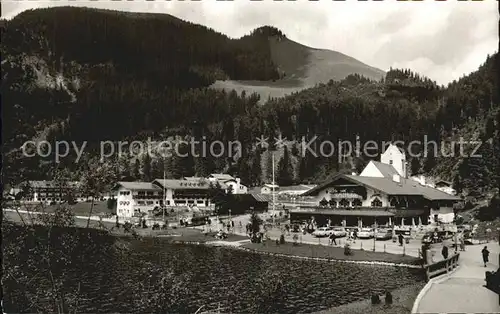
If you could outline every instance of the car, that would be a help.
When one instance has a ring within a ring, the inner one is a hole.
[[[391,229],[378,229],[375,235],[376,240],[387,240],[392,239],[393,233]]]
[[[334,227],[333,230],[333,234],[337,237],[343,237],[347,236],[347,232],[345,228],[341,227]]]
[[[357,236],[358,238],[362,239],[366,239],[373,238],[374,236],[374,232],[372,228],[362,228],[358,231]]]
[[[331,227],[321,227],[317,229],[311,234],[314,235],[316,237],[326,237],[330,236],[333,232],[333,228]]]

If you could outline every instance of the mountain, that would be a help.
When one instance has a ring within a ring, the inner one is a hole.
[[[272,60],[280,73],[280,79],[271,81],[251,81],[217,80],[212,86],[216,88],[228,90],[235,90],[240,94],[243,90],[248,94],[255,93],[259,94],[261,100],[280,97],[332,80],[341,80],[352,74],[358,74],[373,80],[379,80],[385,76],[385,71],[372,67],[344,54],[330,50],[310,48],[289,39],[276,29],[266,26],[255,30],[251,36],[261,36],[268,41]]]
[[[68,168],[77,180],[90,160],[99,158],[101,141],[117,141],[183,139],[204,139],[205,143],[238,141],[241,145],[240,154],[202,157],[196,155],[144,158],[131,151],[104,160],[115,165],[117,177],[141,179],[147,171],[161,175],[165,170],[169,178],[224,172],[241,175],[243,183],[252,186],[266,181],[272,151],[276,151],[281,177],[298,182],[320,182],[337,171],[359,169],[382,151],[381,147],[373,154],[338,156],[337,149],[329,155],[315,157],[301,152],[300,145],[303,139],[317,138],[314,149],[325,148],[321,141],[336,143],[343,140],[355,142],[358,135],[362,142],[400,140],[409,143],[414,140],[435,140],[445,151],[455,146],[450,141],[462,137],[484,141],[481,158],[431,156],[411,158],[412,172],[428,174],[450,180],[466,194],[490,195],[498,185],[500,169],[498,164],[500,129],[498,74],[498,54],[489,57],[478,70],[445,87],[407,69],[391,69],[385,74],[339,53],[312,49],[289,40],[281,31],[271,27],[263,27],[240,39],[233,39],[202,26],[182,21],[172,16],[160,14],[141,14],[81,8],[60,7],[27,11],[1,24],[2,82],[4,182],[14,184],[24,179],[50,179],[55,168]],[[85,153],[78,163],[73,149],[57,164],[54,155],[27,157],[20,148],[28,140],[46,140],[53,145],[62,139],[80,146],[85,143]],[[256,146],[256,139],[262,136],[287,138],[288,150],[272,145],[266,149]],[[267,100],[257,86],[269,93],[270,87],[298,89],[296,93]],[[415,152],[429,152],[427,147],[416,147]],[[364,75],[350,73],[347,69],[356,69]],[[241,87],[241,94],[237,89],[227,90],[230,86]]]

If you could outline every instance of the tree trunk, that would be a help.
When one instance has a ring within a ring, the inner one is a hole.
[[[94,196],[92,196],[91,206],[90,208],[87,224],[87,226],[85,227],[89,228],[90,222],[90,220],[92,213],[94,205]]]

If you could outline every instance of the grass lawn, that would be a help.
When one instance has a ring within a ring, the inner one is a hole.
[[[422,282],[395,290],[391,292],[393,296],[393,304],[389,305],[384,304],[372,305],[370,299],[360,301],[347,304],[316,313],[317,314],[383,314],[410,314],[412,310],[413,304],[421,289],[424,287],[425,283]],[[380,297],[383,304],[384,302],[384,297]]]
[[[283,254],[307,257],[322,258],[328,258],[340,260],[371,261],[375,261],[410,264],[418,264],[419,260],[415,257],[392,254],[388,253],[367,251],[353,250],[353,255],[349,256],[344,256],[344,249],[340,247],[332,247],[316,245],[304,244],[293,245],[293,243],[287,243],[279,245],[272,241],[269,241],[264,244],[252,243],[244,244],[243,247],[259,251]]]

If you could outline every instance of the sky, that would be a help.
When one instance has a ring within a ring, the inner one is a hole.
[[[388,0],[378,2],[349,0],[342,2],[327,0],[311,2],[303,0],[291,1],[277,1],[265,0],[258,2],[247,0],[221,1],[212,0],[190,1],[114,1],[104,0],[90,1],[66,0],[50,1],[2,0],[1,4],[2,18],[10,18],[27,9],[65,5],[93,7],[127,11],[165,13],[196,23],[205,25],[231,37],[240,37],[263,25],[271,25],[277,27],[290,39],[310,47],[335,50],[355,58],[369,65],[385,70],[391,68],[408,68],[444,85],[476,70],[485,60],[487,55],[495,53],[498,49],[498,1],[488,0],[478,2],[449,0],[445,2],[427,0],[419,2]]]

